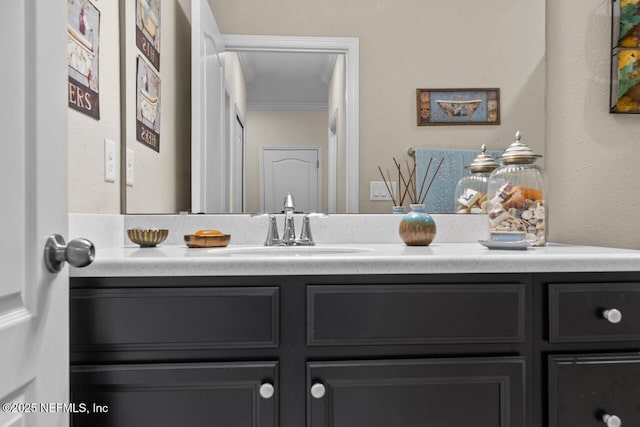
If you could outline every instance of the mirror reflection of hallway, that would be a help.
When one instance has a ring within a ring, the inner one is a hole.
[[[321,188],[320,147],[270,147],[260,146],[261,166],[261,178],[260,182],[262,205],[262,212],[277,213],[282,211],[284,197],[288,194],[293,194],[296,212],[317,212],[321,211],[320,195],[322,194]]]

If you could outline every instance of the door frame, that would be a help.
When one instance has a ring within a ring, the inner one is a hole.
[[[318,172],[317,181],[317,205],[320,212],[322,209],[322,161],[322,146],[265,146],[261,145],[259,148],[259,165],[260,187],[260,204],[262,212],[266,212],[266,207],[264,193],[265,188],[264,183],[264,152],[267,151],[285,150],[290,151],[316,151],[318,162],[317,168]]]
[[[243,213],[246,209],[246,121],[241,112],[238,105],[234,101],[233,106],[233,129],[235,129],[236,122],[240,124],[243,129],[242,138],[242,143],[241,154],[236,145],[236,140],[237,136],[234,130],[233,135],[232,147],[233,155],[233,183],[234,188],[232,189],[234,209],[237,205],[236,199],[238,195],[235,190],[237,189],[236,180],[240,178],[242,183],[241,186],[241,209],[237,213]],[[239,154],[243,158],[241,159],[242,169],[240,174],[235,167],[237,163],[236,159]]]
[[[359,38],[289,36],[235,35],[223,34],[224,45],[227,51],[265,51],[333,53],[345,55],[345,87],[346,121],[345,125],[346,137],[346,172],[345,181],[346,213],[359,213]]]
[[[337,161],[338,143],[338,127],[339,123],[338,116],[339,110],[337,107],[330,117],[328,131],[328,142],[327,165],[327,213],[336,213],[337,209],[337,193],[338,171]]]

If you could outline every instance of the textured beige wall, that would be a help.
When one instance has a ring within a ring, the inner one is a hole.
[[[259,146],[320,146],[322,150],[322,164],[326,166],[327,142],[327,132],[328,114],[324,111],[264,111],[248,110],[247,114],[246,143],[246,168],[247,212],[261,212],[260,197],[260,181]],[[322,175],[323,196],[322,197],[323,211],[326,211],[326,167]]]
[[[485,142],[490,149],[502,149],[510,144],[517,129],[522,131],[525,140],[537,153],[544,154],[545,122],[544,106],[545,64],[545,0],[489,0],[481,2],[439,2],[419,0],[392,1],[388,0],[313,1],[309,0],[209,0],[222,33],[359,37],[360,46],[360,212],[389,212],[391,202],[369,202],[369,180],[379,180],[377,165],[390,168],[393,156],[401,157],[409,146],[478,149]],[[454,126],[416,127],[415,88],[457,88],[500,87],[502,112],[500,126]]]
[[[191,202],[190,186],[191,112],[190,80],[191,70],[190,39],[191,35],[190,16],[191,4],[190,0],[162,0],[160,70],[159,74],[161,81],[161,114],[160,153],[156,152],[136,140],[135,115],[135,104],[136,59],[139,53],[135,45],[135,24],[127,27],[127,89],[126,94],[127,110],[126,131],[127,147],[134,150],[134,186],[126,186],[127,213],[173,213],[190,210]],[[134,1],[126,0],[127,10],[127,22],[134,23]]]
[[[640,133],[640,119],[637,115],[608,114],[609,97],[611,9],[610,2],[597,0],[550,1],[547,5],[547,157],[546,161],[549,183],[549,237],[551,241],[611,246],[640,249],[640,228],[635,214],[640,210],[640,199],[636,198],[640,184],[640,152],[638,137]]]
[[[70,108],[68,110],[68,208],[70,213],[120,213],[120,178],[118,173],[115,183],[104,182],[104,139],[108,138],[116,143],[117,168],[119,172],[120,147],[120,110],[119,41],[118,37],[119,25],[119,13],[118,2],[101,2],[97,5],[101,13],[100,32],[99,89],[101,117],[99,121]]]

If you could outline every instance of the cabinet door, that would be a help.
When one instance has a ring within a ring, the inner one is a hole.
[[[379,427],[525,427],[524,358],[516,357],[499,358],[436,359],[345,362],[327,362],[309,363],[307,367],[307,414],[309,427],[352,427],[356,426]]]
[[[84,366],[71,367],[71,397],[77,412],[72,415],[72,426],[109,427],[138,427],[142,426],[167,427],[186,426],[193,427],[206,426],[245,427],[274,427],[278,425],[278,371],[276,362],[246,363],[208,363]]]
[[[549,427],[603,427],[607,425],[603,420],[604,415],[616,416],[624,426],[640,426],[640,355],[572,356],[550,356],[549,363]],[[616,421],[608,425],[617,425]]]

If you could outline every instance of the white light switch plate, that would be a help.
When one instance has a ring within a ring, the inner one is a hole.
[[[382,181],[370,181],[370,200],[375,201],[380,201],[389,200],[387,201],[393,200],[389,194],[386,184]],[[392,191],[396,191],[397,182],[391,182],[390,184]]]
[[[131,149],[126,149],[126,186],[134,186],[134,151]]]
[[[117,171],[116,150],[116,145],[114,141],[105,138],[105,152],[104,150],[105,158],[105,182],[116,182]]]

